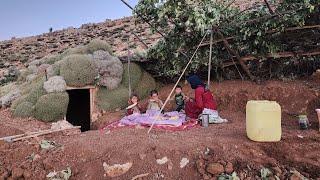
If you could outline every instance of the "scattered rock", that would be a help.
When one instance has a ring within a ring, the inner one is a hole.
[[[11,105],[12,101],[13,101],[19,97],[21,96],[20,91],[21,90],[16,89],[11,91],[8,94],[0,98],[0,107],[7,107]]]
[[[125,163],[127,164],[122,164],[108,165],[108,164],[104,162],[103,165],[105,171],[107,176],[112,177],[116,177],[120,176],[124,174],[132,167],[132,163],[131,162]]]
[[[31,74],[27,76],[26,77],[26,82],[30,82],[34,80],[36,77],[36,75],[35,74]]]
[[[275,175],[280,176],[282,174],[282,170],[278,167],[277,166],[272,168],[275,173]]]
[[[65,170],[63,170],[58,172],[54,171],[49,173],[46,177],[50,180],[67,180],[71,177],[72,173],[71,169],[69,167]]]
[[[172,161],[169,161],[168,164],[168,170],[172,170],[173,169],[173,165]]]
[[[161,158],[163,159],[158,159],[156,160],[157,164],[162,165],[167,163],[168,162],[168,158],[166,157]]]
[[[0,179],[7,179],[9,176],[9,172],[7,170],[3,170],[5,171],[0,175]]]
[[[42,163],[43,163],[43,168],[44,166],[45,170],[49,170],[53,169],[52,163],[51,160],[48,159],[44,159]]]
[[[26,179],[30,179],[32,177],[32,173],[29,171],[25,170],[23,173],[23,177]]]
[[[146,158],[146,154],[139,154],[139,158],[142,160]]]
[[[180,168],[183,168],[189,163],[189,159],[186,158],[182,158],[180,162]]]
[[[228,161],[225,167],[225,172],[228,174],[230,174],[234,171],[233,164],[229,162]]]
[[[14,179],[18,179],[23,177],[24,170],[18,167],[19,168],[13,168],[12,171],[12,178]]]
[[[196,165],[198,172],[202,175],[204,175],[206,173],[205,170],[205,161],[203,159],[199,159],[196,161]]]
[[[207,166],[206,170],[208,170],[206,171],[213,175],[218,175],[224,172],[224,168],[223,165],[222,165],[219,163],[211,163]]]
[[[302,179],[308,179],[304,177],[301,173],[294,169],[295,170],[289,171],[293,174],[290,176],[290,180],[302,180],[300,179],[304,180]]]

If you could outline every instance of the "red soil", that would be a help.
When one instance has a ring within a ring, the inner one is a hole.
[[[103,162],[110,164],[121,164],[133,161],[133,167],[125,174],[115,179],[130,179],[138,174],[151,173],[144,179],[158,179],[162,177],[166,179],[203,179],[215,177],[205,171],[206,164],[219,163],[224,166],[228,163],[232,163],[234,169],[242,179],[258,179],[262,167],[268,167],[283,180],[291,176],[290,171],[294,168],[308,178],[320,178],[320,134],[318,130],[318,123],[314,109],[320,105],[318,101],[318,92],[311,82],[296,81],[287,83],[283,82],[272,81],[259,85],[250,82],[232,81],[227,81],[219,84],[214,83],[212,89],[218,101],[220,114],[223,118],[227,118],[230,122],[226,124],[212,125],[208,128],[195,128],[191,130],[182,132],[169,132],[154,130],[148,136],[147,129],[140,129],[124,128],[115,130],[108,133],[96,130],[85,132],[80,134],[68,135],[57,133],[17,143],[0,143],[0,179],[6,177],[18,177],[20,172],[25,179],[45,179],[46,174],[54,170],[58,171],[70,167],[72,171],[72,179],[109,179],[104,176]],[[256,143],[247,139],[245,128],[245,103],[251,99],[266,99],[278,101],[283,108],[282,128],[283,132],[281,141],[276,143]],[[4,136],[32,130],[49,128],[49,125],[32,119],[26,120],[12,118],[8,110],[1,110],[0,115],[0,136]],[[297,118],[291,114],[307,113],[312,125],[311,130],[301,131],[297,123]],[[122,112],[109,113],[94,124],[96,128],[102,127],[106,124],[121,117]],[[38,143],[41,139],[51,140],[63,146],[48,150],[41,150]],[[173,164],[172,170],[168,169],[168,165],[158,165],[155,160],[166,156]],[[163,101],[172,86],[166,86],[159,92]],[[179,167],[180,160],[185,157],[191,161],[184,169]],[[39,158],[33,161],[25,159],[33,153],[38,154]],[[184,87],[184,91],[192,97],[190,88]],[[208,154],[204,153],[208,147],[210,150]],[[298,134],[304,137],[299,139]]]

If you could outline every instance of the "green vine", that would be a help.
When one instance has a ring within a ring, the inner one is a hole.
[[[157,44],[150,48],[147,54],[147,58],[154,61],[150,68],[156,75],[164,77],[172,77],[178,75],[182,70],[191,56],[206,31],[214,26],[219,28],[225,37],[232,37],[230,41],[231,48],[239,52],[240,56],[255,55],[253,56],[261,57],[269,53],[275,53],[303,48],[299,43],[293,42],[283,38],[286,34],[286,28],[297,27],[301,27],[307,24],[313,24],[318,22],[310,20],[313,14],[319,14],[319,8],[320,0],[284,0],[280,2],[269,0],[274,12],[270,12],[270,9],[264,4],[256,4],[248,10],[242,11],[237,7],[232,4],[232,0],[217,1],[207,0],[198,1],[190,0],[156,0],[140,0],[134,11],[137,14],[141,15],[166,35]],[[209,47],[202,47],[196,55],[194,60],[188,72],[195,72],[204,71],[208,64],[209,51]],[[213,54],[213,66],[217,67],[221,67],[224,62],[230,60],[230,55],[221,42],[214,45]],[[222,39],[215,32],[214,37],[215,41]],[[141,16],[136,15],[140,22],[142,21]]]

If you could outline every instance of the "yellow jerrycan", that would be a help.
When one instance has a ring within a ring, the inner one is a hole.
[[[276,142],[281,140],[281,132],[282,134],[281,125],[281,107],[277,102],[273,101],[248,101],[246,107],[246,130],[248,138],[254,141],[261,142]]]

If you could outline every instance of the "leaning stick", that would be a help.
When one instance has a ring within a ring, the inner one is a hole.
[[[144,173],[146,174],[141,174],[136,176],[131,179],[131,180],[135,180],[140,178],[145,177],[149,175],[149,173]]]
[[[43,135],[48,134],[55,133],[53,132],[58,132],[66,130],[77,129],[81,128],[81,126],[75,126],[75,127],[60,129],[54,130],[44,131],[34,134],[18,138],[13,139],[12,142],[14,142],[26,139],[32,138]]]
[[[170,99],[175,89],[179,83],[185,72],[191,63],[195,55],[200,47],[200,46],[204,40],[208,33],[209,32],[206,32],[201,41],[197,47],[195,51],[189,61],[184,69],[181,74],[179,78],[174,86],[171,91],[169,95],[164,103],[161,108],[158,114],[156,115],[159,116]],[[156,119],[154,119],[151,126],[148,131],[148,135],[149,134],[153,127],[155,123]]]
[[[41,132],[49,131],[52,129],[48,129],[48,130],[39,131],[33,132],[28,132],[21,134],[9,136],[0,138],[0,142],[2,140],[6,141],[10,140],[9,141],[13,139],[29,135],[37,134]]]

